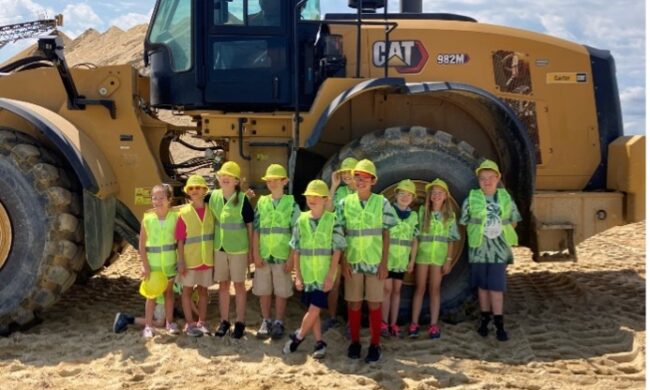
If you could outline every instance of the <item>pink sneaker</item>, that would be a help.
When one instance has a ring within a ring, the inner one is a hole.
[[[390,335],[395,337],[402,338],[403,336],[399,327],[397,324],[394,324],[390,326]]]
[[[154,333],[152,328],[148,326],[145,326],[144,330],[142,332],[142,336],[147,339],[153,338],[154,337]]]
[[[166,330],[169,334],[174,335],[176,335],[180,333],[179,329],[176,323],[172,322],[166,324]]]
[[[413,323],[412,322],[409,326],[408,331],[409,338],[417,338],[419,335],[419,327],[417,324]]]
[[[386,337],[390,337],[390,333],[388,324],[387,323],[382,321],[380,329],[381,335],[381,336]]]
[[[428,333],[430,338],[433,339],[440,338],[441,334],[440,328],[435,324],[429,327]]]
[[[208,335],[210,332],[207,325],[204,322],[198,321],[195,326],[197,330],[198,330],[205,335]]]

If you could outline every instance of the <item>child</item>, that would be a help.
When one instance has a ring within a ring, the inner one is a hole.
[[[384,280],[388,274],[387,266],[389,247],[389,229],[397,224],[397,217],[392,206],[382,195],[372,193],[372,187],[377,181],[376,168],[370,160],[365,159],[358,162],[353,170],[357,192],[346,197],[337,205],[337,216],[345,231],[347,246],[341,268],[345,283],[345,299],[348,303],[348,320],[350,331],[351,343],[348,349],[348,357],[352,359],[360,359],[361,355],[360,333],[361,319],[361,307],[364,299],[368,302],[370,322],[371,340],[365,361],[369,363],[378,361],[381,357],[380,338],[382,314],[381,307],[383,300]]]
[[[320,180],[313,180],[308,185],[304,193],[307,204],[310,210],[301,214],[294,229],[290,245],[294,250],[297,265],[296,270],[296,288],[300,291],[304,290],[302,297],[303,302],[308,308],[307,312],[303,318],[300,329],[290,335],[290,339],[283,348],[283,353],[287,354],[295,351],[309,332],[313,331],[316,342],[313,354],[313,358],[324,358],[327,345],[322,339],[320,316],[320,310],[327,308],[327,295],[333,285],[341,252],[346,245],[341,226],[337,223],[335,214],[326,210],[326,204],[328,196],[327,184]]]
[[[483,337],[488,336],[488,327],[492,314],[494,314],[494,324],[496,328],[496,338],[500,341],[508,341],[508,335],[504,328],[503,309],[503,294],[506,289],[506,265],[513,262],[513,256],[511,246],[517,245],[518,239],[515,230],[516,224],[522,219],[516,205],[507,191],[503,188],[498,188],[501,175],[497,164],[490,160],[484,160],[476,170],[480,188],[471,190],[463,205],[460,223],[467,226],[467,232],[469,248],[469,261],[471,268],[471,285],[478,287],[478,291],[481,314],[481,321],[477,332]]]
[[[452,242],[460,238],[456,223],[456,219],[449,200],[449,192],[447,184],[442,179],[436,179],[425,187],[426,191],[426,202],[419,210],[420,232],[416,261],[416,288],[413,297],[412,320],[408,330],[410,338],[417,338],[419,334],[419,318],[423,301],[424,293],[428,284],[429,294],[430,322],[428,334],[431,339],[439,338],[441,334],[438,323],[440,308],[440,289],[442,277],[450,272],[452,264]]]
[[[215,219],[207,209],[204,199],[208,189],[205,179],[198,175],[191,175],[184,188],[184,192],[190,196],[190,203],[183,206],[179,211],[180,217],[176,226],[176,238],[178,242],[178,267],[181,274],[183,287],[182,296],[182,305],[186,323],[184,330],[189,336],[196,336],[209,333],[209,329],[206,323],[208,296],[208,287],[212,285],[213,259],[213,243],[212,238],[214,231]],[[199,297],[198,306],[199,312],[198,321],[194,324],[191,309],[191,297],[194,286],[197,286]]]
[[[230,295],[231,280],[235,286],[236,320],[232,337],[236,339],[243,337],[245,326],[246,292],[245,283],[249,263],[253,263],[252,236],[252,224],[254,220],[254,211],[248,199],[240,189],[240,166],[231,160],[222,165],[221,169],[216,173],[220,188],[212,192],[209,201],[209,206],[218,223],[215,228],[214,237],[214,281],[219,283],[219,312],[222,320],[214,336],[222,337],[229,333],[231,325],[229,321]]]
[[[327,209],[332,212],[336,205],[344,198],[348,195],[354,193],[356,188],[352,171],[359,160],[352,157],[347,157],[342,162],[339,170],[332,173],[331,179],[330,196],[327,203]],[[323,332],[330,328],[335,328],[340,325],[336,316],[340,289],[340,267],[339,265],[333,287],[328,296],[328,313],[329,317],[323,325]]]
[[[178,212],[169,209],[174,192],[169,184],[160,184],[152,187],[151,196],[153,209],[144,213],[139,240],[139,254],[142,262],[143,274],[144,279],[149,278],[151,272],[162,272],[169,280],[164,292],[166,328],[170,334],[179,334],[178,326],[173,322],[173,283],[176,273],[177,259],[174,232],[178,217]],[[153,338],[153,329],[154,311],[156,303],[154,299],[147,299],[145,306],[145,326],[143,332],[145,338]]]
[[[253,254],[255,265],[255,271],[253,283],[253,293],[260,297],[260,306],[263,318],[262,323],[257,333],[257,338],[269,338],[278,339],[284,336],[284,321],[287,299],[293,295],[291,272],[293,268],[293,262],[290,258],[290,250],[289,243],[291,236],[291,230],[300,214],[300,210],[292,195],[284,195],[284,188],[288,182],[287,172],[283,166],[276,164],[270,164],[263,178],[271,194],[259,198],[255,212],[255,217],[253,241]],[[271,301],[273,292],[275,296],[276,321],[271,321]]]
[[[417,248],[418,221],[417,214],[409,208],[416,195],[416,186],[410,179],[400,181],[395,189],[396,201],[393,207],[399,219],[399,223],[389,230],[390,236],[390,243],[388,259],[388,276],[384,283],[384,298],[382,306],[382,319],[381,332],[384,337],[391,336],[402,337],[396,322],[398,317],[402,283],[406,272],[412,272]]]

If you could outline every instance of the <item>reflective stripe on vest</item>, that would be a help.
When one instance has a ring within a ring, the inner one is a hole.
[[[364,208],[356,192],[345,198],[343,208],[346,226],[346,239],[347,243],[346,258],[349,264],[353,264],[364,263],[370,265],[376,265],[380,263],[382,254],[383,213],[384,197],[372,192]]]
[[[469,195],[469,211],[470,217],[467,229],[468,240],[469,246],[475,248],[481,246],[483,239],[484,228],[487,221],[487,201],[484,193],[479,189],[472,189]],[[502,188],[498,188],[496,194],[498,202],[503,234],[507,244],[513,246],[518,244],[518,238],[512,223],[512,201],[510,196],[506,190]]]
[[[261,196],[257,204],[260,222],[259,226],[260,242],[260,254],[263,259],[268,259],[272,257],[276,259],[285,260],[288,258],[290,249],[289,244],[291,237],[291,219],[295,202],[293,196],[289,195],[283,195],[279,201],[276,208],[273,204],[273,200],[271,195]]]
[[[180,210],[180,216],[183,220],[186,226],[187,232],[184,248],[184,259],[188,270],[203,265],[213,266],[213,243],[212,239],[214,231],[214,218],[209,210],[206,207],[203,220],[200,219],[192,204],[186,204]]]
[[[300,270],[304,285],[313,284],[317,285],[322,290],[324,281],[331,265],[332,249],[332,241],[335,218],[335,214],[331,212],[324,212],[317,224],[315,231],[311,228],[311,211],[302,212],[297,222],[300,234],[299,246],[300,260]]]
[[[245,196],[241,191],[237,199],[237,205],[233,205],[235,194],[224,204],[224,199],[222,190],[214,190],[210,197],[209,206],[217,221],[214,233],[214,248],[218,250],[222,248],[229,254],[240,254],[247,253],[249,248],[248,233],[242,216],[242,212]]]
[[[418,249],[415,261],[419,264],[438,264],[445,261],[448,253],[448,246],[449,241],[448,237],[451,224],[456,222],[454,214],[446,221],[436,218],[435,214],[432,212],[429,219],[429,229],[425,233],[424,224],[424,217],[425,207],[421,206],[418,214],[421,228],[418,245]]]
[[[416,213],[411,211],[408,217],[403,220],[400,219],[398,224],[389,230],[390,236],[390,242],[388,260],[388,270],[395,272],[404,272],[407,268],[410,258],[412,242],[416,225],[418,221]]]
[[[152,271],[163,272],[165,275],[172,276],[176,274],[177,253],[176,252],[175,229],[178,217],[178,213],[174,210],[169,210],[162,224],[155,212],[148,212],[144,214],[143,220],[143,224],[146,234],[146,238],[145,249],[147,253],[147,259]]]

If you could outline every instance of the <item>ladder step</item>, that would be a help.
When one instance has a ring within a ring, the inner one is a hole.
[[[574,230],[576,226],[570,223],[539,223],[537,227],[540,230]]]

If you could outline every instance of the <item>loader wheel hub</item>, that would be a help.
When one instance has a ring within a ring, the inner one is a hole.
[[[11,222],[8,214],[1,202],[0,204],[0,268],[2,268],[8,258],[11,247],[12,241],[12,231]]]

